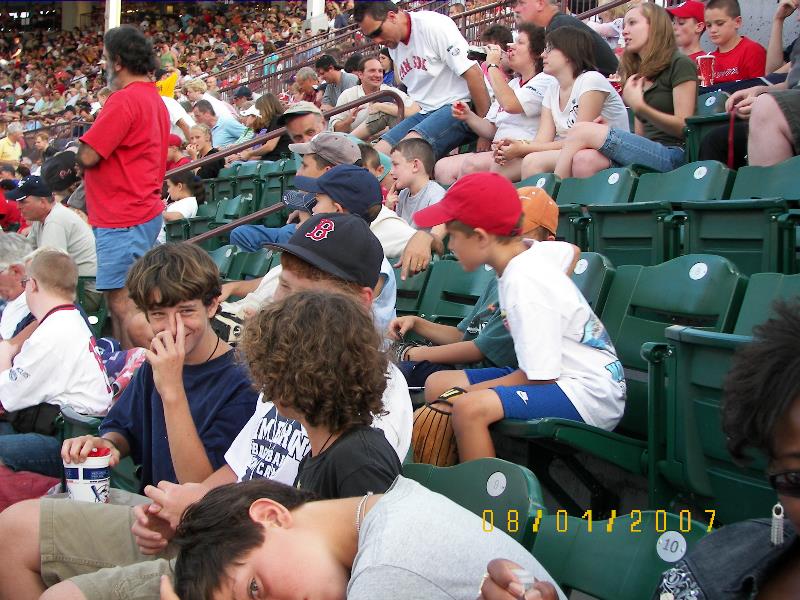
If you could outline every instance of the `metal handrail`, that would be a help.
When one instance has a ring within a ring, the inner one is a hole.
[[[188,171],[205,165],[240,151],[256,144],[276,138],[285,133],[285,126],[247,141],[205,158],[197,160],[172,170],[165,175],[169,176]],[[196,244],[229,232],[236,227],[256,221],[266,216],[276,213],[283,209],[283,204],[278,204],[260,210],[240,218],[230,223],[190,238],[187,242]],[[334,108],[324,113],[326,118],[348,111],[355,107],[381,99],[388,99],[395,102],[398,108],[398,119],[402,120],[405,115],[405,107],[402,97],[394,90],[381,90],[375,93],[365,96],[354,101]]]

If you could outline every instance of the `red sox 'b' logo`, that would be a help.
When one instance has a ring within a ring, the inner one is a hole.
[[[329,219],[321,219],[314,229],[304,235],[315,241],[320,241],[324,239],[333,231],[334,231],[335,225],[333,221]]]

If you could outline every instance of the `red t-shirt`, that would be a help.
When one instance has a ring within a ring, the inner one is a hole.
[[[189,163],[191,161],[188,157],[183,157],[175,162],[167,162],[166,167],[166,172]]]
[[[133,82],[121,90],[114,92],[108,99],[94,124],[80,140],[93,148],[102,158],[95,166],[85,170],[84,180],[89,221],[92,226],[104,228],[121,228],[139,225],[152,219],[162,212],[161,190],[166,168],[170,123],[167,109],[153,82]]]
[[[714,80],[715,84],[765,76],[766,60],[766,51],[764,47],[748,38],[743,36],[739,43],[730,51],[723,53],[716,49],[712,54],[716,57],[714,68]]]
[[[22,216],[17,202],[13,200],[8,200],[1,196],[0,197],[0,227],[5,230],[9,229],[10,226],[17,225],[19,230],[25,229],[28,225]]]

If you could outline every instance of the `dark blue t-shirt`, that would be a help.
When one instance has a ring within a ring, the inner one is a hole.
[[[199,365],[183,365],[183,383],[191,414],[200,439],[204,446],[211,465],[215,470],[225,464],[224,454],[254,412],[258,394],[253,387],[244,367],[234,360],[235,353],[231,351],[213,360]],[[164,480],[177,483],[170,452],[162,401],[154,383],[152,367],[145,362],[101,424],[99,433],[114,432],[124,435],[129,445],[133,461],[142,467],[141,487]]]

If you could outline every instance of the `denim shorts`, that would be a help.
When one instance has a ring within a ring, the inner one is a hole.
[[[611,128],[603,145],[599,148],[599,152],[611,160],[613,167],[628,166],[635,164],[643,165],[659,172],[667,172],[685,164],[685,151],[682,147],[667,146],[638,135],[619,129]]]
[[[584,421],[572,403],[560,387],[556,383],[552,384],[509,386],[499,386],[490,388],[498,395],[503,407],[505,418],[527,420],[549,417],[566,419],[580,422]],[[470,385],[480,383],[505,376],[518,369],[511,367],[494,368],[468,369],[464,371]]]
[[[153,247],[161,230],[163,220],[160,214],[151,220],[139,225],[121,228],[95,228],[97,263],[96,289],[101,291],[106,290],[114,290],[124,288],[127,274],[133,263]]]
[[[380,137],[394,146],[410,132],[414,131],[432,146],[436,160],[445,156],[452,150],[463,144],[473,141],[477,137],[465,123],[453,118],[451,105],[445,105],[430,113],[425,114],[417,113],[405,119]]]

